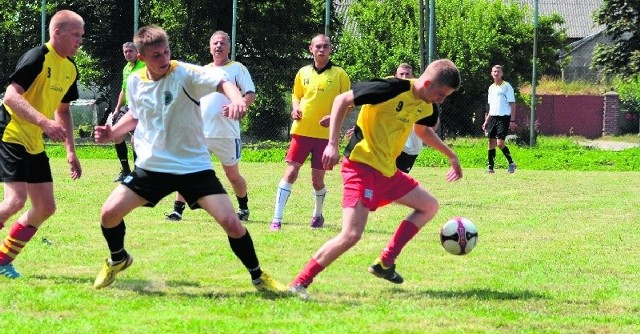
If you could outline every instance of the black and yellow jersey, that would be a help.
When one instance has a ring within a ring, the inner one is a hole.
[[[343,154],[351,160],[369,165],[388,177],[396,173],[396,158],[401,153],[405,143],[415,123],[431,127],[436,125],[439,111],[430,104],[414,96],[412,89],[416,81],[396,78],[389,79],[377,79],[358,83],[353,86],[354,102],[355,106],[362,106],[358,116],[353,135]]]
[[[62,57],[57,54],[49,42],[44,45],[33,48],[25,53],[19,60],[14,71],[9,78],[9,83],[14,82],[21,86],[24,90],[23,97],[38,111],[48,118],[53,118],[55,110],[60,103],[68,103],[79,98],[77,84],[78,72],[75,64],[70,58]],[[19,117],[7,106],[3,104],[0,111],[0,133],[4,142],[20,144],[31,154],[37,154],[44,151],[43,132],[40,127]]]

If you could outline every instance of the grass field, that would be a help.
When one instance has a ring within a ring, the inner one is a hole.
[[[247,274],[230,250],[224,232],[200,210],[186,212],[183,222],[166,222],[163,215],[171,209],[172,198],[167,198],[156,208],[139,208],[128,217],[126,246],[135,259],[133,266],[120,274],[112,287],[96,291],[90,286],[109,251],[99,229],[99,208],[114,187],[117,160],[84,158],[84,177],[74,182],[69,179],[65,160],[52,157],[58,210],[29,243],[14,264],[26,278],[17,280],[0,279],[0,326],[8,333],[468,333],[639,333],[640,319],[640,261],[638,251],[640,212],[640,172],[519,170],[512,176],[501,170],[493,175],[484,175],[481,168],[466,168],[464,180],[454,183],[445,182],[446,169],[419,167],[412,172],[441,202],[441,210],[434,220],[407,246],[396,263],[406,282],[398,287],[366,272],[408,210],[393,204],[372,213],[364,236],[360,243],[319,275],[309,291],[314,300],[306,302],[290,296],[275,297],[256,293]],[[276,185],[284,168],[283,163],[244,163],[241,168],[250,186],[251,220],[248,224],[264,269],[285,283],[289,283],[317,248],[339,231],[341,212],[339,207],[341,181],[338,170],[327,173],[326,229],[313,231],[308,228],[312,205],[309,166],[304,167],[285,211],[284,224],[280,234],[269,231]],[[438,229],[443,222],[458,214],[475,221],[480,233],[478,246],[467,256],[454,256],[445,252],[439,244]]]

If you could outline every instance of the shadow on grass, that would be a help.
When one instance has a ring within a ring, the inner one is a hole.
[[[424,290],[414,293],[407,291],[403,291],[408,298],[422,297],[425,298],[452,299],[467,299],[490,300],[518,300],[541,299],[547,299],[548,297],[543,294],[527,290],[517,291],[500,291],[489,289],[471,289],[467,290]]]
[[[200,298],[215,299],[241,298],[259,295],[261,298],[274,300],[277,299],[296,297],[286,292],[276,293],[255,290],[251,291],[230,292],[218,291],[210,291],[217,286],[204,286],[198,282],[182,280],[151,280],[129,279],[117,279],[113,284],[100,290],[114,289],[134,292],[138,294],[147,296],[168,297]],[[28,278],[43,281],[49,281],[55,284],[84,285],[91,288],[93,284],[93,278],[87,278],[67,276],[55,276],[36,275]]]

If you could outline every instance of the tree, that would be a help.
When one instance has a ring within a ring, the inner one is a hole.
[[[460,134],[479,134],[481,120],[486,102],[486,90],[491,81],[489,74],[493,64],[502,64],[505,69],[505,78],[516,88],[530,77],[532,71],[533,31],[531,8],[520,6],[514,3],[506,3],[500,0],[438,0],[436,4],[436,36],[437,58],[448,58],[454,61],[461,71],[462,87],[443,104],[442,122],[449,132]],[[345,30],[339,41],[336,58],[340,60],[355,81],[392,74],[398,63],[404,61],[419,64],[419,28],[417,1],[405,0],[360,0],[349,9],[349,19],[354,28]],[[555,27],[562,22],[561,16],[540,16],[538,27],[539,33],[538,67],[542,73],[558,73],[559,69],[556,50],[563,48],[565,38],[564,32]]]
[[[635,76],[640,70],[640,26],[638,23],[640,20],[640,0],[604,0],[594,16],[595,23],[605,25],[605,32],[612,39],[613,43],[609,45],[599,44],[594,51],[592,68],[600,70],[607,75],[619,75],[625,78]]]

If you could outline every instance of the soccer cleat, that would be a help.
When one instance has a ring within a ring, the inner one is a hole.
[[[271,224],[270,230],[272,231],[276,231],[276,232],[281,230],[281,222],[277,220],[273,220]]]
[[[309,300],[312,298],[311,297],[304,286],[302,285],[297,285],[289,287],[288,292],[295,295],[304,300]]]
[[[0,276],[4,276],[8,278],[13,279],[20,278],[21,276],[15,269],[12,264],[13,263],[9,263],[5,265],[0,265]]]
[[[313,229],[319,229],[323,227],[325,219],[324,218],[322,214],[321,216],[317,217],[312,217],[310,224],[310,228]]]
[[[396,267],[394,263],[390,268],[384,269],[382,265],[380,260],[377,260],[376,263],[369,267],[369,272],[378,277],[389,281],[396,284],[401,284],[404,280],[395,270]]]
[[[494,174],[495,172],[493,168],[489,168],[483,173],[488,174]]]
[[[129,175],[130,171],[128,172],[123,171],[125,170],[121,170],[117,178],[113,180],[115,181],[113,182],[121,182]]]
[[[239,209],[237,213],[237,215],[240,221],[245,221],[245,222],[249,220],[249,216],[250,214],[249,209]]]
[[[267,272],[263,271],[261,275],[258,279],[252,280],[254,287],[259,291],[264,292],[279,293],[287,291],[287,287],[281,283],[271,277]]]
[[[516,169],[516,167],[517,167],[515,163],[510,163],[508,167],[507,173],[508,172],[510,174],[514,173]]]
[[[166,214],[166,220],[173,221],[180,221],[182,218],[182,214],[181,214],[176,211],[174,211],[170,214]]]
[[[114,265],[111,260],[107,259],[105,260],[105,264],[97,276],[93,286],[94,288],[99,289],[108,286],[114,282],[117,274],[122,271],[128,268],[133,262],[133,258],[128,254],[126,259]]]

